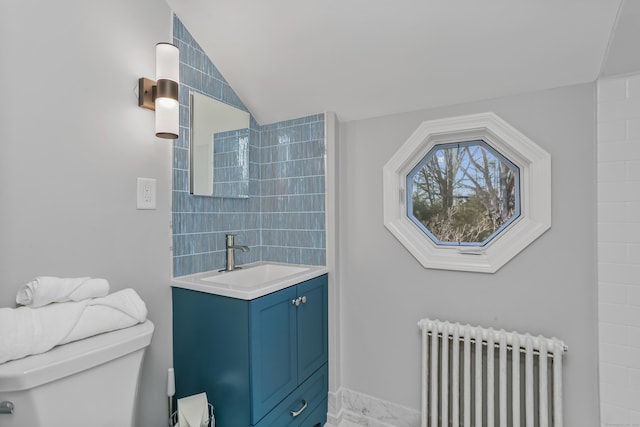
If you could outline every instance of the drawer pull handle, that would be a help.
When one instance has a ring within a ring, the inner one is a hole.
[[[0,402],[0,414],[13,414],[14,408],[14,404],[10,401],[2,401],[4,402]]]
[[[304,400],[302,400],[302,407],[297,411],[290,411],[290,413],[292,417],[296,417],[300,415],[307,407],[308,405],[306,401]]]

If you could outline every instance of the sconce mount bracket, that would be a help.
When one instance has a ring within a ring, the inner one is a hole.
[[[150,79],[142,77],[143,78],[139,78],[138,95],[138,106],[149,109],[155,111],[155,102],[157,86],[156,87],[156,82]]]

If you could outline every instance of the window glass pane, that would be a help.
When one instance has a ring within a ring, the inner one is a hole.
[[[435,145],[407,176],[408,200],[408,215],[436,244],[481,246],[487,243],[520,215],[519,190],[519,170],[514,164],[492,148],[483,141],[466,142]]]

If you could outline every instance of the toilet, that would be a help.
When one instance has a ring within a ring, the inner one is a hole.
[[[144,352],[150,343],[154,329],[153,323],[149,320],[135,326],[98,335],[56,347],[47,352],[0,364],[0,427],[48,427],[52,426],[79,427],[130,427],[134,424],[137,389]],[[13,407],[13,413],[9,413],[8,407]]]

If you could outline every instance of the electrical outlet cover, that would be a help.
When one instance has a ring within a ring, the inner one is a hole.
[[[156,179],[150,178],[145,178],[137,177],[137,209],[141,209],[145,210],[152,209],[156,209]]]

